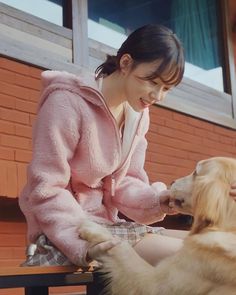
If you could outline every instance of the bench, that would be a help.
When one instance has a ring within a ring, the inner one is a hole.
[[[86,286],[87,294],[94,295],[93,291],[88,291],[98,287],[93,285],[94,277],[92,268],[85,271],[75,266],[38,266],[26,267],[14,266],[16,267],[8,266],[6,267],[0,266],[0,289],[21,288],[25,288],[25,295],[49,295],[49,287],[66,286]],[[0,196],[0,221],[15,222],[25,223],[25,219],[19,207],[18,200],[17,198],[9,198]]]
[[[75,266],[43,266],[21,267],[0,267],[0,289],[7,288],[25,288],[25,295],[49,295],[49,287],[60,286],[66,286],[85,285],[87,286],[93,282],[93,273],[91,268],[85,271]]]

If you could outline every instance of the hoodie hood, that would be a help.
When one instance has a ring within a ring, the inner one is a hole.
[[[98,93],[101,97],[102,95],[99,88],[99,80],[95,80],[95,75],[85,70],[81,70],[79,73],[79,76],[63,71],[53,71],[49,70],[42,72],[41,76],[42,86],[41,97],[38,108],[39,110],[45,101],[52,92],[58,90],[66,90],[79,95],[83,97],[84,99],[88,100],[94,104],[99,105],[99,106],[103,104],[102,100],[98,98]],[[89,96],[88,94],[89,91]]]

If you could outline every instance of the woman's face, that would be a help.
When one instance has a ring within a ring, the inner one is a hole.
[[[132,65],[133,59],[128,55],[124,55],[121,59],[121,72],[123,73],[124,81],[124,89],[125,98],[133,109],[138,112],[142,111],[146,108],[157,102],[163,100],[167,93],[172,87],[169,85],[167,85],[158,77],[152,80],[145,80],[145,78],[149,76],[157,69],[158,61],[147,63],[142,63],[138,65],[132,70]],[[166,78],[162,77],[164,79]]]

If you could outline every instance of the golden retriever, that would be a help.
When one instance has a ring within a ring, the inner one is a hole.
[[[111,278],[111,282],[108,286],[107,294],[118,295],[229,295],[236,295],[236,203],[229,195],[231,185],[236,179],[236,159],[221,157],[216,157],[201,161],[197,165],[193,173],[177,180],[172,184],[171,189],[176,205],[181,213],[194,215],[193,226],[180,251],[174,255],[164,260],[154,267],[143,260],[127,242],[122,242],[111,249],[106,254],[99,258],[102,263],[102,271],[105,277]],[[80,236],[93,244],[111,239],[111,235],[104,227],[86,220],[79,229]]]

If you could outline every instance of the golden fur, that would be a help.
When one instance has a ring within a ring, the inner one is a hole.
[[[182,214],[192,214],[194,218],[193,226],[180,251],[176,254],[164,260],[155,267],[144,261],[127,242],[123,242],[114,247],[105,255],[99,258],[102,261],[104,276],[111,277],[111,282],[108,287],[108,293],[114,295],[231,295],[236,294],[236,202],[229,196],[230,186],[236,179],[236,160],[224,157],[218,157],[200,161],[197,165],[195,171],[188,176],[176,180],[171,188],[176,205]],[[110,233],[99,225],[89,221],[85,221],[79,230],[80,236],[93,244],[111,239]]]

